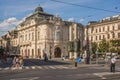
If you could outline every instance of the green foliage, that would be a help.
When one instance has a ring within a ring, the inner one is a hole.
[[[73,51],[78,52],[80,51],[80,40],[75,40],[73,41],[69,41],[68,44],[68,51],[71,52],[75,52]]]
[[[110,40],[111,49],[109,50],[112,52],[116,52],[120,53],[120,48],[119,50],[120,44],[120,40]]]
[[[110,40],[111,45],[114,47],[119,47],[120,45],[120,40]]]
[[[116,52],[118,52],[114,49],[116,48],[110,48],[110,52],[113,52],[111,53]]]
[[[80,40],[74,40],[74,50],[75,52],[79,52],[80,50]]]
[[[73,52],[74,50],[74,42],[73,41],[69,41],[68,44],[68,50],[69,52]]]
[[[96,42],[92,42],[92,52],[95,54],[96,51],[98,46]]]
[[[106,39],[103,39],[99,44],[99,52],[109,52],[109,42],[106,41]]]

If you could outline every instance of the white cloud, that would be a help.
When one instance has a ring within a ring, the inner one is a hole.
[[[3,29],[9,30],[14,28],[19,24],[24,21],[25,21],[25,18],[31,15],[31,13],[29,14],[25,17],[23,19],[19,20],[17,18],[13,17],[9,18],[5,20],[0,23],[0,28]]]
[[[14,26],[18,25],[19,21],[19,20],[14,17],[10,17],[12,18],[9,18],[0,23],[0,28],[5,28],[10,26]]]
[[[72,18],[69,18],[68,21],[74,21],[76,19]]]
[[[83,22],[84,20],[84,18],[82,18],[81,17],[80,22]]]

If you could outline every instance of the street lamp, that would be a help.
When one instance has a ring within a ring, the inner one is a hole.
[[[51,49],[52,47],[50,44],[50,60],[52,57]]]

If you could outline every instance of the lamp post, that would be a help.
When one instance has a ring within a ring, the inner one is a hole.
[[[50,60],[52,57],[51,49],[52,47],[50,44]]]

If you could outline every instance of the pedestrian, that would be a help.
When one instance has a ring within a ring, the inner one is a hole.
[[[12,62],[12,66],[15,67],[16,67],[16,57],[15,55]]]
[[[23,67],[23,58],[24,57],[20,56],[19,61],[20,67]]]
[[[115,72],[115,66],[116,60],[115,56],[112,56],[111,61],[110,71],[113,72]]]
[[[19,61],[19,57],[17,55],[15,62],[16,60],[16,67],[18,70],[19,67],[19,63],[20,65]]]

